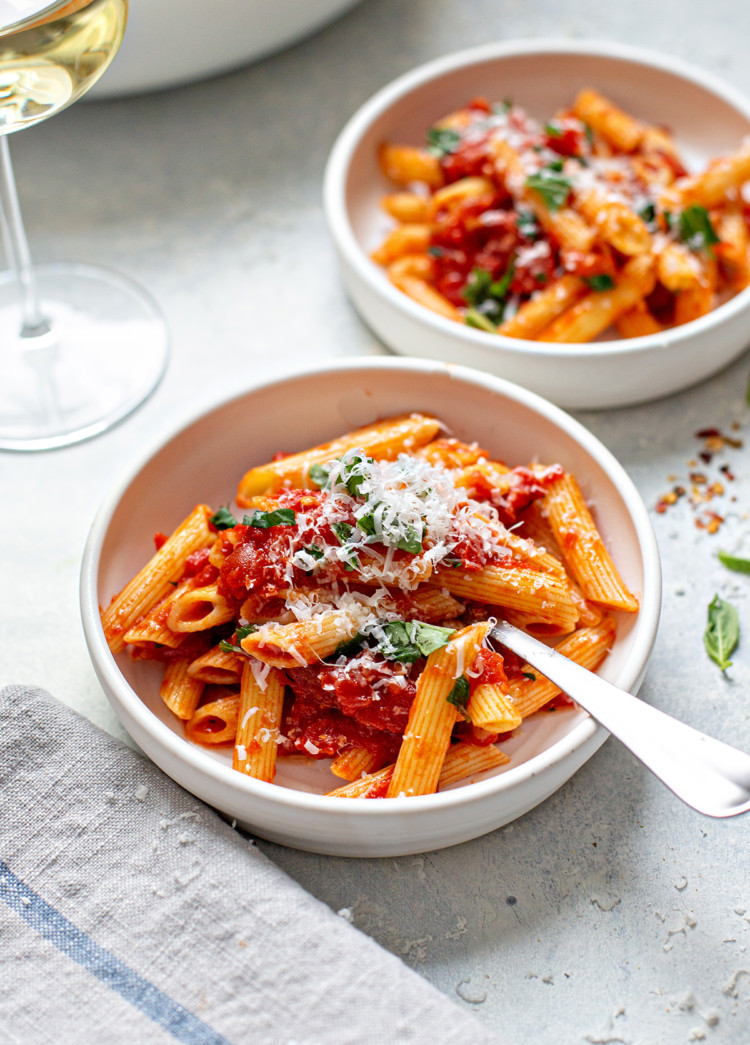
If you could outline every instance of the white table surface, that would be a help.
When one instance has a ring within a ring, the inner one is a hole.
[[[0,682],[38,683],[116,735],[122,734],[90,667],[78,615],[78,568],[88,526],[108,486],[141,447],[203,401],[312,360],[384,352],[355,314],[342,291],[321,210],[320,183],[327,151],[350,112],[385,82],[423,60],[491,39],[537,36],[592,37],[649,46],[692,60],[750,94],[750,7],[735,0],[632,1],[618,6],[582,0],[366,0],[342,20],[293,49],[227,77],[154,96],[81,104],[12,141],[22,203],[36,260],[78,260],[116,268],[147,286],[162,306],[172,332],[173,354],[167,375],[153,398],[115,430],[75,448],[37,455],[0,454],[3,597],[0,604]],[[748,821],[713,822],[688,810],[612,739],[554,798],[510,826],[454,849],[396,860],[346,861],[261,844],[293,877],[335,909],[349,908],[355,923],[462,1005],[518,1043],[742,1043],[750,1041],[750,890]],[[745,399],[750,360],[747,356],[702,386],[646,407],[578,415],[624,463],[649,506],[698,467],[717,479],[725,462],[736,477],[713,503],[695,508],[686,497],[653,520],[664,563],[664,605],[661,629],[642,695],[667,711],[750,751],[750,638],[745,637],[725,678],[701,645],[707,604],[716,592],[735,602],[748,637],[750,578],[726,572],[715,558],[719,548],[750,553],[748,449],[729,449],[704,468],[695,431],[714,425],[747,439],[750,411]],[[695,525],[706,507],[726,517],[714,536]]]

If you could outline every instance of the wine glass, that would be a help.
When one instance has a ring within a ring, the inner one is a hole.
[[[130,413],[151,393],[165,371],[168,353],[167,329],[157,307],[145,292],[120,274],[82,264],[47,264],[33,267],[21,216],[8,147],[8,135],[48,118],[74,102],[100,78],[118,50],[127,22],[128,0],[0,0],[0,222],[10,271],[0,274],[0,450],[43,450],[67,445],[100,433]]]

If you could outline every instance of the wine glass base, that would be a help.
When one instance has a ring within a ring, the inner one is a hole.
[[[42,312],[50,327],[49,332],[35,337],[21,337],[20,293],[14,273],[0,273],[0,450],[33,451],[57,448],[88,439],[112,427],[136,409],[154,390],[164,373],[169,355],[167,328],[158,307],[141,288],[116,272],[75,264],[49,264],[35,267]]]

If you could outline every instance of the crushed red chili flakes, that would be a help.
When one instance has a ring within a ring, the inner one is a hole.
[[[703,507],[710,502],[725,495],[726,491],[724,482],[710,477],[707,472],[696,468],[696,460],[687,461],[689,489],[683,484],[675,482],[676,476],[668,477],[675,485],[657,501],[655,509],[658,514],[662,514],[684,497],[696,511],[701,510],[695,521],[696,527],[710,534],[716,534],[725,518],[716,511]],[[695,437],[703,441],[703,445],[697,456],[704,465],[711,465],[717,454],[727,449],[741,449],[744,441],[735,435],[729,435],[714,427],[706,427],[695,432]],[[735,475],[729,464],[725,462],[717,467],[726,483],[735,481]],[[734,431],[738,430],[740,426],[736,422],[731,426]]]

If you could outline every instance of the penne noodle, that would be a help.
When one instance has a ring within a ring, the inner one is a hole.
[[[279,752],[287,759],[323,760],[343,783],[331,795],[390,799],[428,794],[501,768],[509,758],[495,743],[520,727],[523,718],[555,696],[546,680],[518,675],[517,660],[506,661],[483,645],[496,618],[503,617],[532,634],[559,639],[559,649],[588,666],[598,666],[614,640],[614,623],[603,614],[610,609],[635,611],[638,603],[621,578],[575,480],[559,463],[508,466],[477,444],[447,435],[439,418],[417,413],[387,419],[251,470],[240,483],[245,506],[260,514],[240,523],[231,512],[199,505],[104,612],[112,642],[129,643],[133,658],[154,661],[142,670],[161,672],[160,696],[192,743],[231,747],[233,769],[265,783],[274,783]],[[709,257],[703,262],[707,280],[718,280],[720,261]]]
[[[559,652],[575,662],[593,671],[602,663],[610,649],[615,636],[615,627],[611,618],[605,618],[597,625],[590,628],[583,628],[562,640],[555,648]],[[520,678],[514,679],[509,684],[510,698],[516,711],[524,718],[539,710],[551,700],[560,694],[560,690],[537,670],[527,663],[521,670],[523,674]]]
[[[589,294],[561,315],[537,336],[540,341],[576,343],[590,341],[603,332],[622,314],[652,292],[655,283],[654,260],[650,254],[642,254],[630,260],[623,269],[613,289]]]
[[[235,742],[240,701],[240,694],[238,690],[212,701],[200,705],[185,723],[185,734],[192,742],[213,746],[223,745]]]
[[[278,744],[281,738],[280,729],[284,690],[284,677],[279,671],[271,670],[261,684],[256,677],[249,660],[243,668],[233,761],[233,768],[256,779],[270,782],[274,779]]]
[[[182,660],[175,660],[168,663],[161,683],[159,693],[166,706],[180,719],[189,719],[195,711],[203,693],[204,683],[196,679],[189,674],[189,662]]]
[[[237,494],[237,503],[242,507],[248,507],[253,496],[289,486],[308,487],[308,473],[312,464],[324,464],[340,456],[350,449],[359,448],[376,459],[393,459],[402,451],[412,451],[432,440],[440,429],[440,423],[434,418],[419,414],[413,414],[376,423],[304,452],[290,455],[250,470],[240,482]]]
[[[543,500],[544,510],[567,565],[586,599],[610,608],[630,612],[637,612],[638,601],[626,587],[606,547],[573,475],[565,474],[562,478],[553,482]]]
[[[446,646],[429,655],[419,681],[399,753],[388,788],[387,797],[409,797],[432,793],[437,789],[440,774],[450,743],[450,737],[457,716],[456,706],[449,699],[459,677],[473,662],[491,624],[485,622],[465,628],[456,634]]]
[[[181,577],[190,554],[203,548],[213,541],[208,521],[212,511],[205,505],[199,505],[173,533],[149,561],[112,601],[102,614],[102,624],[109,646],[113,653],[121,652],[125,645],[124,635],[137,620],[145,615],[170,593],[174,585]]]

